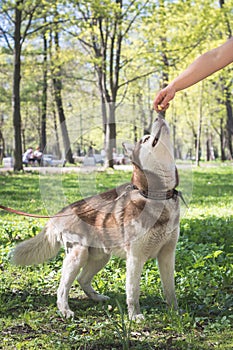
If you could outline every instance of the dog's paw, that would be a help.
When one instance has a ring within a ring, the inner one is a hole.
[[[143,314],[134,314],[133,316],[132,314],[131,320],[136,322],[139,323],[145,320],[145,318]]]
[[[67,319],[73,319],[74,317],[74,312],[69,309],[60,309],[59,307],[59,310],[63,317]]]
[[[70,310],[66,310],[63,314],[64,317],[68,319],[73,319],[74,317],[74,312],[69,309]]]
[[[106,301],[110,299],[110,297],[96,293],[90,293],[89,295],[91,299],[95,301],[100,302]]]

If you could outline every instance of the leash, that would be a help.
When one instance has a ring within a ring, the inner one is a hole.
[[[74,214],[66,214],[62,215],[58,214],[52,216],[42,215],[32,214],[17,210],[16,210],[12,208],[1,205],[0,204],[0,209],[4,210],[5,211],[19,215],[25,216],[25,217],[42,218],[50,219],[51,218],[59,217],[70,216]]]
[[[181,199],[186,207],[186,208],[190,208],[189,207],[183,196],[182,192],[180,191],[174,190],[178,193],[177,194]]]
[[[141,190],[136,186],[132,184],[132,185],[127,186],[125,191],[121,195],[114,199],[114,201],[118,200],[119,199],[126,194],[130,190],[138,190],[139,192],[144,198],[154,200],[167,200],[173,198],[180,197],[187,208],[188,208],[188,206],[185,200],[181,191],[177,191],[176,189],[169,190],[165,192],[154,191],[154,195],[151,194],[151,195]],[[39,218],[43,218],[47,219],[63,217],[75,215],[73,214],[56,214],[51,216],[45,215],[32,214],[1,205],[0,204],[0,209],[15,214],[27,217]],[[86,213],[94,209],[92,208],[88,210],[77,214],[81,215]],[[113,201],[110,201],[104,205],[100,206],[102,207],[109,204]]]

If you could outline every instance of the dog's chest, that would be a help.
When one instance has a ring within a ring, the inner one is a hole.
[[[156,258],[159,251],[166,243],[172,239],[178,240],[179,230],[176,229],[179,227],[179,204],[175,202],[173,203],[169,203],[160,210],[160,216],[153,215],[153,206],[151,212],[149,211],[142,221],[137,223],[137,236],[136,234],[137,239],[131,241],[131,248],[135,251],[137,251],[137,254],[145,256],[147,259],[152,258]],[[144,228],[147,227],[147,230]],[[140,232],[142,233],[140,236]]]
[[[156,258],[161,248],[170,238],[171,233],[170,233],[163,229],[158,230],[160,229],[156,228],[158,229],[151,229],[147,234],[142,240],[140,249],[143,254],[147,259],[152,258]]]

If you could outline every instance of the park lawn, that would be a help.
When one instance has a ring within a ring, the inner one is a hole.
[[[231,165],[223,166],[180,169],[181,188],[184,196],[189,205],[189,210],[182,203],[181,234],[177,248],[176,265],[176,288],[181,314],[167,310],[163,298],[157,266],[154,260],[148,261],[144,268],[141,283],[141,307],[146,320],[140,323],[129,322],[125,302],[125,262],[115,256],[95,278],[94,285],[97,290],[110,296],[111,300],[106,303],[95,303],[84,296],[77,283],[72,288],[70,295],[70,304],[75,313],[74,320],[64,320],[56,309],[56,290],[59,282],[60,270],[64,254],[62,250],[56,258],[42,265],[31,267],[17,267],[10,264],[8,254],[15,243],[38,233],[46,221],[45,219],[34,219],[1,212],[0,213],[0,349],[97,349],[159,349],[163,350],[210,349],[233,349],[233,343],[233,241],[232,237],[233,229],[233,169]],[[40,175],[36,173],[18,174],[0,174],[0,204],[37,214],[52,214],[68,203],[88,195],[100,192],[130,180],[131,172],[106,170],[108,171],[85,174],[76,174]]]

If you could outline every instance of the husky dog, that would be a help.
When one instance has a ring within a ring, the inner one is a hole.
[[[43,230],[36,236],[17,245],[12,254],[12,262],[18,265],[29,265],[41,263],[57,254],[61,246],[65,248],[66,256],[63,262],[61,278],[57,294],[57,306],[64,317],[73,317],[74,313],[70,309],[68,302],[68,293],[77,275],[79,284],[88,297],[96,301],[103,301],[109,298],[96,292],[91,285],[93,277],[106,265],[112,254],[126,258],[126,291],[128,314],[131,319],[143,318],[140,309],[139,301],[141,272],[144,264],[149,258],[157,258],[163,289],[167,303],[171,307],[177,308],[174,281],[175,249],[179,234],[179,215],[180,209],[178,192],[175,188],[178,184],[178,177],[174,161],[168,126],[164,119],[158,117],[154,122],[151,135],[146,135],[134,146],[124,144],[125,148],[132,158],[133,172],[131,182],[105,192],[76,202],[64,208],[56,215],[50,219]]]

